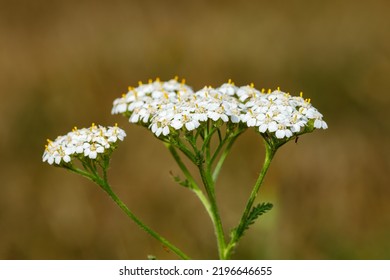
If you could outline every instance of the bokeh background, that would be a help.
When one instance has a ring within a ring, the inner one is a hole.
[[[389,109],[390,51],[390,2],[385,0],[359,1],[308,1],[133,1],[56,1],[4,1],[0,1],[0,138],[1,151],[0,172],[0,259],[145,259],[149,253],[160,259],[174,259],[175,255],[164,250],[160,244],[136,227],[99,188],[85,179],[42,163],[41,158],[46,140],[68,132],[73,126],[86,127],[93,122],[109,126],[117,122],[129,135],[113,156],[110,176],[112,185],[129,207],[155,229],[196,259],[217,258],[212,228],[205,211],[192,193],[174,183],[169,176],[170,171],[179,174],[179,170],[163,145],[146,130],[129,124],[125,118],[110,115],[112,101],[126,91],[128,86],[158,76],[165,80],[177,75],[184,77],[195,90],[207,85],[217,86],[231,78],[238,86],[254,82],[257,88],[280,88],[296,95],[302,91],[325,116],[329,129],[300,137],[298,143],[289,143],[278,152],[261,191],[259,201],[270,201],[275,205],[273,210],[259,220],[245,236],[233,257],[242,259],[390,259]],[[261,137],[249,130],[236,143],[221,174],[217,194],[226,231],[236,224],[263,161],[264,151]]]

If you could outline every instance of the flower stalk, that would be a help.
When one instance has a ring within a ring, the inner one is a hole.
[[[246,230],[246,226],[250,212],[253,208],[253,205],[256,198],[264,180],[266,174],[270,166],[272,160],[275,154],[277,149],[269,145],[265,141],[266,151],[265,158],[263,166],[254,186],[252,190],[241,218],[239,223],[237,227],[232,231],[231,235],[231,239],[224,252],[224,258],[229,259],[231,255],[233,250],[237,245],[238,242],[243,235],[244,231]]]
[[[83,176],[89,179],[101,187],[101,189],[109,195],[109,196],[129,218],[143,230],[172,251],[179,257],[184,260],[190,259],[187,255],[178,248],[171,243],[166,239],[142,222],[126,205],[116,194],[112,189],[110,185],[107,180],[107,169],[108,165],[103,165],[106,166],[102,170],[103,174],[103,178],[98,175],[98,172],[95,168],[91,175],[91,173],[84,171],[73,166],[67,166],[67,169],[75,173]]]

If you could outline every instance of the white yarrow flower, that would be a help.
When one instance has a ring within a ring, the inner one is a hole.
[[[130,117],[128,121],[146,126],[158,137],[168,135],[174,131],[191,131],[208,122],[220,122],[236,124],[244,124],[248,127],[254,127],[261,133],[280,139],[287,139],[299,133],[308,125],[317,129],[326,129],[327,125],[318,110],[312,106],[309,99],[304,99],[302,95],[295,97],[278,89],[273,91],[269,89],[267,94],[263,88],[261,92],[255,88],[253,84],[239,87],[235,86],[231,80],[217,88],[206,86],[198,91],[194,92],[183,82],[179,83],[177,78],[163,82],[158,79],[154,82],[150,80],[148,84],[141,84],[136,88],[129,88],[129,92],[114,101],[113,114],[123,113]],[[125,113],[123,104],[126,104]]]
[[[118,140],[122,141],[126,135],[126,133],[116,125],[113,127],[109,127],[97,126],[93,124],[90,128],[77,129],[76,127],[66,135],[57,137],[54,141],[48,140],[48,144],[47,144],[42,158],[43,162],[47,162],[51,165],[54,164],[59,165],[63,163],[69,163],[76,157],[82,160],[83,157],[87,157],[91,159],[97,159],[99,155],[115,148],[115,144]]]
[[[327,129],[328,127],[326,122],[321,119],[316,119],[314,123],[314,127],[319,129],[323,128],[321,129]]]

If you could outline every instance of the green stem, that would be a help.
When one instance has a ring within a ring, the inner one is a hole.
[[[232,251],[237,244],[237,243],[242,236],[238,235],[237,232],[243,232],[243,227],[245,227],[245,223],[253,206],[253,204],[257,196],[259,190],[262,184],[271,162],[276,152],[277,148],[265,141],[266,153],[264,163],[261,171],[253,188],[247,203],[245,209],[238,226],[232,233],[232,237],[224,252],[224,258],[226,259],[230,258]]]
[[[177,139],[177,142],[173,144],[184,154],[195,164],[196,164],[197,160],[193,153],[187,148],[185,144],[184,145],[180,139]],[[169,142],[163,142],[167,145],[171,145],[173,143]]]
[[[228,134],[227,136],[226,134],[225,136],[222,140],[220,139],[219,143],[212,157],[211,158],[210,163],[209,161],[210,166],[212,165],[218,156],[221,150],[225,144],[226,142],[229,138]]]
[[[191,185],[192,189],[198,197],[204,206],[210,217],[213,224],[214,229],[217,240],[219,256],[220,260],[223,256],[223,254],[226,245],[225,240],[222,224],[217,205],[216,200],[214,182],[210,172],[211,167],[209,163],[210,159],[210,156],[207,156],[207,152],[210,148],[210,143],[211,137],[217,129],[211,129],[211,131],[204,129],[205,136],[204,142],[202,146],[202,152],[195,150],[195,154],[196,153],[202,157],[196,163],[200,172],[201,177],[207,194],[207,198],[203,193],[182,161],[176,150],[174,146],[169,143],[165,143],[167,147],[171,153],[173,157]],[[206,164],[203,163],[204,157],[202,156],[206,156]],[[186,153],[183,154],[187,155]]]
[[[209,200],[211,204],[211,210],[213,218],[212,217],[214,229],[217,240],[219,256],[220,259],[224,259],[224,253],[226,244],[221,220],[218,209],[216,199],[215,193],[214,182],[210,173],[209,169],[205,170],[203,164],[198,165],[198,166],[202,180],[208,196]]]
[[[214,181],[216,181],[221,170],[223,164],[231,149],[234,143],[238,136],[236,136],[231,139],[230,140],[226,146],[226,147],[220,157],[215,167],[212,177]],[[224,141],[222,145],[226,142]],[[216,155],[217,153],[219,151],[216,151]],[[213,158],[214,160],[214,155]]]
[[[137,225],[149,234],[168,248],[178,256],[182,259],[186,260],[191,259],[179,249],[157,233],[147,226],[131,212],[128,208],[119,198],[113,191],[106,179],[107,177],[106,171],[107,170],[103,169],[104,179],[86,172],[77,168],[73,167],[68,167],[68,169],[83,176],[88,178],[98,184],[125,213],[128,217],[132,219]]]
[[[217,130],[219,142],[222,142],[222,136],[221,131],[218,127],[218,130]]]
[[[112,190],[108,184],[106,182],[102,181],[104,184],[100,186],[106,191],[106,192],[120,208],[124,211],[126,215],[130,218],[140,227],[145,231],[172,251],[182,259],[186,260],[191,259],[179,249],[157,233],[147,226],[132,213],[128,208],[119,198]]]
[[[166,146],[172,155],[178,165],[187,179],[193,187],[197,187],[197,185],[193,177],[186,167],[182,160],[181,159],[175,148],[172,144],[168,143],[165,143]]]
[[[244,132],[244,129],[240,128],[239,128],[233,133],[229,133],[228,129],[225,136],[222,140],[220,134],[220,132],[218,129],[220,141],[218,146],[213,155],[210,162],[209,163],[210,169],[211,167],[221,151],[225,144],[227,143],[227,144],[214,169],[213,175],[212,177],[215,183],[217,179],[221,170],[222,166],[232,147],[237,138]]]
[[[98,184],[98,181],[97,181],[95,176],[90,173],[80,169],[72,165],[66,165],[63,167],[72,172],[80,175]],[[86,170],[88,170],[84,164],[83,165]]]
[[[209,161],[210,159],[210,144],[211,138],[214,132],[210,133],[210,121],[208,118],[207,123],[205,129],[206,130],[204,142],[201,149],[203,150],[201,151],[205,151],[206,161]]]
[[[210,144],[213,134],[219,129],[215,127],[209,128],[209,120],[204,130],[204,136],[203,143],[201,147],[202,152],[203,151],[206,151],[206,159],[209,160],[210,160]]]
[[[208,214],[214,223],[214,216],[213,216],[210,203],[207,198],[201,190],[193,177],[181,159],[175,148],[170,144],[169,143],[165,143],[170,152],[178,165],[188,181],[189,181],[191,190],[195,193],[205,208]]]

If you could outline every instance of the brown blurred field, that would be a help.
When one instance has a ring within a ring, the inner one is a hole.
[[[84,179],[40,162],[46,140],[68,132],[73,126],[86,127],[93,122],[109,126],[116,122],[127,131],[128,137],[113,156],[110,179],[117,192],[136,214],[195,259],[216,258],[216,248],[211,225],[201,205],[189,191],[176,185],[169,176],[169,171],[180,174],[165,147],[146,130],[129,124],[125,118],[110,115],[112,101],[140,80],[158,77],[169,79],[176,75],[187,78],[187,83],[197,89],[207,85],[217,86],[231,78],[240,86],[254,81],[257,88],[281,88],[294,94],[302,91],[325,116],[329,129],[300,137],[298,144],[289,143],[278,152],[261,191],[260,201],[270,201],[276,206],[246,234],[234,257],[240,259],[390,259],[390,167],[389,130],[390,32],[390,1],[176,1],[30,1],[4,1],[0,2],[0,242],[0,259],[145,259],[149,253],[160,259],[176,258],[134,225],[97,186]],[[221,174],[217,192],[226,231],[235,225],[262,164],[264,153],[262,139],[251,130],[238,140]]]

